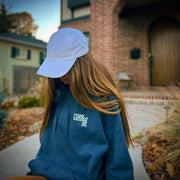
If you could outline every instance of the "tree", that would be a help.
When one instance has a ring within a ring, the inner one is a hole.
[[[28,36],[34,34],[38,27],[38,26],[34,24],[34,20],[32,17],[32,15],[27,12],[16,13],[12,13],[8,14],[8,9],[7,9],[5,4],[5,0],[2,0],[0,4],[0,33],[12,32],[15,33]]]
[[[12,24],[11,16],[10,18],[7,13],[8,11],[6,8],[5,4],[5,0],[1,0],[3,1],[0,3],[0,33],[3,33],[10,32],[10,30],[14,28]]]
[[[14,32],[18,34],[30,36],[29,35],[35,34],[33,33],[38,29],[38,25],[35,25],[34,22],[34,18],[33,20],[32,15],[27,12],[23,12],[19,13],[15,13],[9,14],[10,19],[12,19],[12,24],[15,28],[10,31],[13,32]]]

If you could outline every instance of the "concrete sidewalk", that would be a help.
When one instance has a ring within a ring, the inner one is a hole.
[[[17,176],[24,175],[29,171],[28,164],[29,161],[34,158],[39,148],[39,134],[36,134],[32,136],[27,138],[5,149],[0,152],[0,160],[1,158],[0,165],[0,180],[3,180],[7,178]],[[140,145],[136,144],[134,149],[130,148],[130,155],[131,155],[134,167],[135,177],[136,180],[149,180],[149,179],[143,166],[142,159],[142,149]]]
[[[21,175],[25,175],[29,171],[28,166],[28,162],[35,157],[37,151],[39,147],[39,135],[35,134],[34,136],[28,137],[17,143],[5,149],[0,152],[0,180],[3,180],[7,178]],[[127,108],[130,119],[130,126],[133,136],[137,135],[139,131],[140,132],[148,130],[150,126],[162,123],[166,118],[166,112],[164,108],[166,101],[164,101],[164,104],[155,104],[151,105],[147,104],[141,104],[135,103],[127,104]],[[135,144],[135,149],[130,148],[129,151],[133,162],[134,168],[135,180],[150,180],[144,168],[142,160],[142,148],[139,144]],[[174,108],[172,104],[169,114],[170,115]]]

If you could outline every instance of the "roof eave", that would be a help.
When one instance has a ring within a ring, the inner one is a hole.
[[[36,44],[28,42],[26,42],[19,40],[9,38],[0,36],[0,40],[2,40],[15,43],[26,45],[33,46],[34,47],[46,49],[46,46]]]

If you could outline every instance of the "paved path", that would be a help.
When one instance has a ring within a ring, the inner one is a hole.
[[[154,125],[163,123],[166,119],[166,110],[163,108],[168,104],[152,104],[154,105],[146,104],[129,104],[128,102],[127,106],[128,116],[129,116],[131,132],[132,136],[135,136],[140,132],[148,130],[148,128]],[[174,106],[170,106],[170,108],[168,114],[169,116],[174,109]]]
[[[39,136],[40,135],[36,134],[32,136],[27,138],[26,138],[19,142],[5,149],[0,152],[0,180],[3,180],[10,177],[22,175],[25,175],[29,170],[27,165],[30,160],[34,158],[37,151],[39,147]],[[145,131],[151,126],[156,124],[161,123],[166,119],[166,113],[164,108],[165,104],[158,105],[154,104],[153,105],[145,104],[137,104],[133,103],[129,104],[128,102],[127,107],[128,113],[130,117],[130,125],[133,136],[135,136],[138,132]],[[133,161],[134,168],[135,180],[149,180],[149,179],[148,175],[147,175],[142,162],[142,149],[140,145],[136,144],[134,149],[130,148],[129,150]],[[171,108],[171,113],[173,110],[173,105]]]

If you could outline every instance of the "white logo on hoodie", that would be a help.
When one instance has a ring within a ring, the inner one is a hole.
[[[74,113],[73,118],[73,120],[77,121],[81,121],[82,122],[81,127],[87,127],[87,125],[88,117],[86,117],[82,114],[78,114]]]

